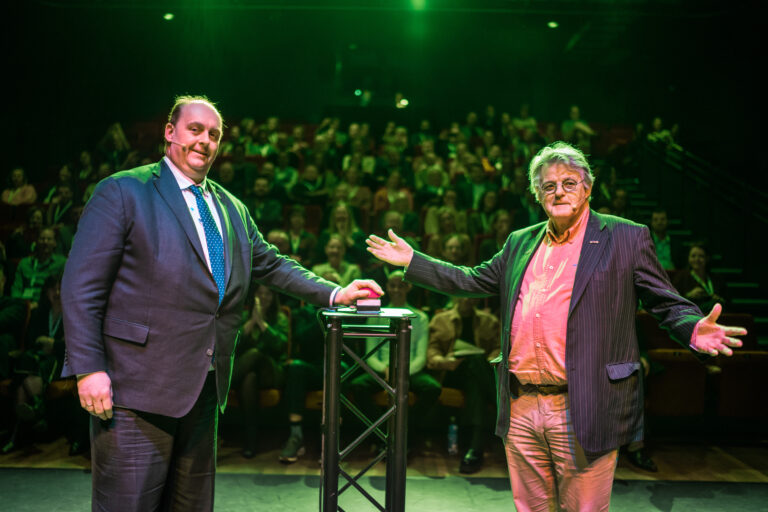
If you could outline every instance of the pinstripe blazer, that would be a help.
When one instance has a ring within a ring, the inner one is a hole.
[[[568,382],[571,420],[578,440],[587,453],[602,453],[642,437],[643,399],[638,345],[635,329],[635,314],[639,301],[679,343],[687,347],[696,323],[702,315],[699,309],[676,292],[657,259],[647,227],[617,217],[590,212],[569,308],[566,339],[566,373]],[[495,434],[505,437],[509,426],[509,382],[508,357],[510,350],[510,328],[523,276],[546,231],[546,222],[511,233],[499,254],[475,267],[457,267],[416,252],[406,271],[406,278],[412,282],[449,295],[481,297],[500,295],[502,328],[501,351],[496,374],[498,413]]]

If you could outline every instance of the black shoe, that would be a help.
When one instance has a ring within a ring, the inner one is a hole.
[[[484,455],[482,451],[470,448],[465,455],[460,463],[459,472],[463,474],[472,474],[481,470],[483,465]]]
[[[631,464],[643,470],[651,472],[657,472],[658,468],[654,462],[646,452],[645,448],[640,448],[639,450],[633,451],[628,451],[627,456]]]

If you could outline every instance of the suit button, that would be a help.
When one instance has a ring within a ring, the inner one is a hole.
[[[219,319],[221,315],[221,313],[220,312],[216,312],[215,317],[217,319]]]
[[[213,349],[208,349],[206,352],[207,355],[209,356],[213,356],[214,352]]]

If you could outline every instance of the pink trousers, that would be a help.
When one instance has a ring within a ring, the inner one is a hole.
[[[574,433],[569,415],[567,394],[544,395],[536,393],[525,393],[511,400],[511,417],[510,426],[505,442],[505,448],[515,505],[518,512],[538,511],[608,511],[618,450],[614,450],[589,463]]]

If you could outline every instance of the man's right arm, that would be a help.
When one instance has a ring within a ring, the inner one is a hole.
[[[120,187],[116,180],[108,179],[99,184],[87,205],[80,220],[63,276],[61,293],[67,349],[67,363],[71,374],[83,374],[106,370],[106,360],[102,332],[102,324],[113,281],[123,257],[127,226]]]

